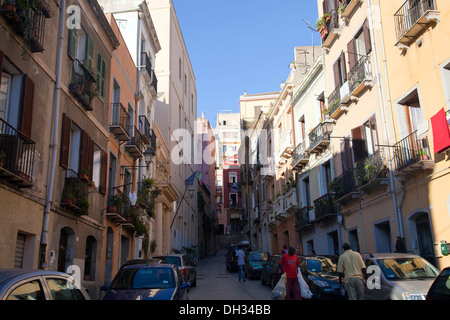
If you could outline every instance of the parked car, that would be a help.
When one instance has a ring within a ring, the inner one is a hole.
[[[427,294],[426,299],[429,300],[450,300],[450,267],[445,267],[441,272],[432,284]]]
[[[246,256],[246,264],[244,269],[245,275],[246,273],[247,278],[251,279],[254,278],[260,279],[261,277],[262,269],[269,259],[270,255],[266,252],[259,252],[253,251],[248,253]]]
[[[84,287],[77,283],[76,279],[65,273],[53,271],[22,269],[0,269],[0,300],[90,300],[90,296]]]
[[[263,268],[261,274],[261,284],[266,285],[264,284],[268,284],[273,289],[280,279],[282,274],[279,262],[281,258],[281,255],[272,255],[269,259],[268,261]]]
[[[313,299],[326,300],[332,299],[335,300],[345,299],[345,296],[341,295],[341,292],[339,282],[339,276],[336,270],[336,265],[333,261],[332,257],[324,256],[314,256],[312,257],[306,256],[306,270],[302,269],[302,273],[313,295]]]
[[[231,244],[226,255],[225,254],[226,260],[226,267],[227,271],[232,272],[237,272],[239,268],[238,267],[236,255],[237,250],[240,245],[245,252],[249,249],[249,242],[247,241],[242,241],[238,244]]]
[[[121,268],[125,267],[126,266],[136,264],[148,264],[161,263],[164,261],[161,259],[131,259],[133,260],[129,260],[122,264]]]
[[[194,263],[190,261],[190,260],[186,254],[172,254],[168,255],[156,256],[152,259],[158,259],[162,260],[165,264],[172,264],[176,265],[179,269],[183,277],[185,282],[189,282],[192,287],[196,287],[197,274],[196,269]]]
[[[368,269],[368,283],[365,287],[365,298],[368,300],[425,300],[427,293],[433,282],[439,274],[439,270],[423,258],[417,255],[410,253],[375,253],[371,254],[361,254]],[[375,266],[376,273],[371,273],[370,266]],[[379,284],[379,289],[370,284],[377,284],[377,280]]]
[[[180,271],[176,265],[156,263],[157,264],[132,264],[121,268],[111,283],[109,287],[104,286],[100,289],[106,292],[102,300],[187,300],[187,290],[191,285],[184,281]]]

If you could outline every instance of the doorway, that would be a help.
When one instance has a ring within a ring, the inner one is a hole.
[[[415,220],[419,248],[419,252],[422,257],[434,265],[437,266],[436,260],[434,255],[433,240],[429,219],[427,213],[421,213]]]
[[[67,227],[63,227],[60,232],[60,238],[58,250],[58,262],[57,271],[66,272],[68,266],[73,265],[74,249],[74,234],[73,230]]]

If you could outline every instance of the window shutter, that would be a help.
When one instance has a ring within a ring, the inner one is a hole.
[[[335,62],[333,66],[334,79],[335,83],[335,88],[337,88],[341,86],[341,80],[339,68],[340,61],[339,60]]]
[[[340,146],[341,150],[341,159],[342,171],[344,172],[351,169],[353,166],[350,149],[350,141],[347,137],[341,142]]]
[[[28,137],[31,137],[32,121],[34,95],[35,83],[26,75],[24,75],[22,93],[21,121],[20,131]]]
[[[70,118],[64,113],[63,112],[62,120],[61,139],[60,160],[60,166],[68,170],[69,164],[70,139],[72,122]]]
[[[368,19],[366,19],[363,26],[364,36],[366,51],[366,55],[368,55],[372,50],[371,41],[369,24]]]
[[[367,158],[368,154],[364,135],[364,126],[360,126],[353,129],[352,130],[352,145],[355,164]]]
[[[349,70],[351,71],[356,64],[357,60],[356,51],[355,39],[352,39],[347,45],[348,56],[349,64]]]
[[[344,84],[347,80],[347,74],[345,56],[344,52],[341,52],[340,61],[342,76]]]
[[[86,131],[82,131],[81,139],[80,152],[80,173],[84,170],[89,172],[89,176],[91,180],[92,178],[93,161],[94,151],[94,144],[92,140],[88,134],[87,135]]]
[[[328,14],[329,12],[328,0],[324,0],[323,3],[323,14]]]
[[[107,182],[107,173],[108,169],[107,164],[108,159],[107,154],[105,151],[102,151],[101,154],[101,179],[99,188],[99,192],[103,194],[106,194]]]
[[[86,67],[90,70],[92,70],[93,66],[93,60],[94,48],[94,44],[92,39],[87,33],[86,35],[86,42],[85,57],[85,61],[84,63]]]
[[[69,29],[69,37],[68,52],[69,56],[73,58],[74,60],[76,57],[76,53],[78,38],[78,33],[76,29],[75,28],[73,29]]]

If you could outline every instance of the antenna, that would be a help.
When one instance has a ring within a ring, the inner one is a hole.
[[[312,44],[313,58],[313,62],[315,61],[315,57],[314,42],[314,32],[320,33],[317,30],[311,26],[309,22],[304,19],[301,20],[308,26],[306,27],[312,31],[311,33],[312,35]]]

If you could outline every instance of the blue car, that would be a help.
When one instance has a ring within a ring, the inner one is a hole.
[[[183,280],[183,278],[177,266],[168,264],[161,264],[132,264],[121,268],[109,287],[102,287],[106,292],[102,300],[187,300],[187,290],[191,285]]]

